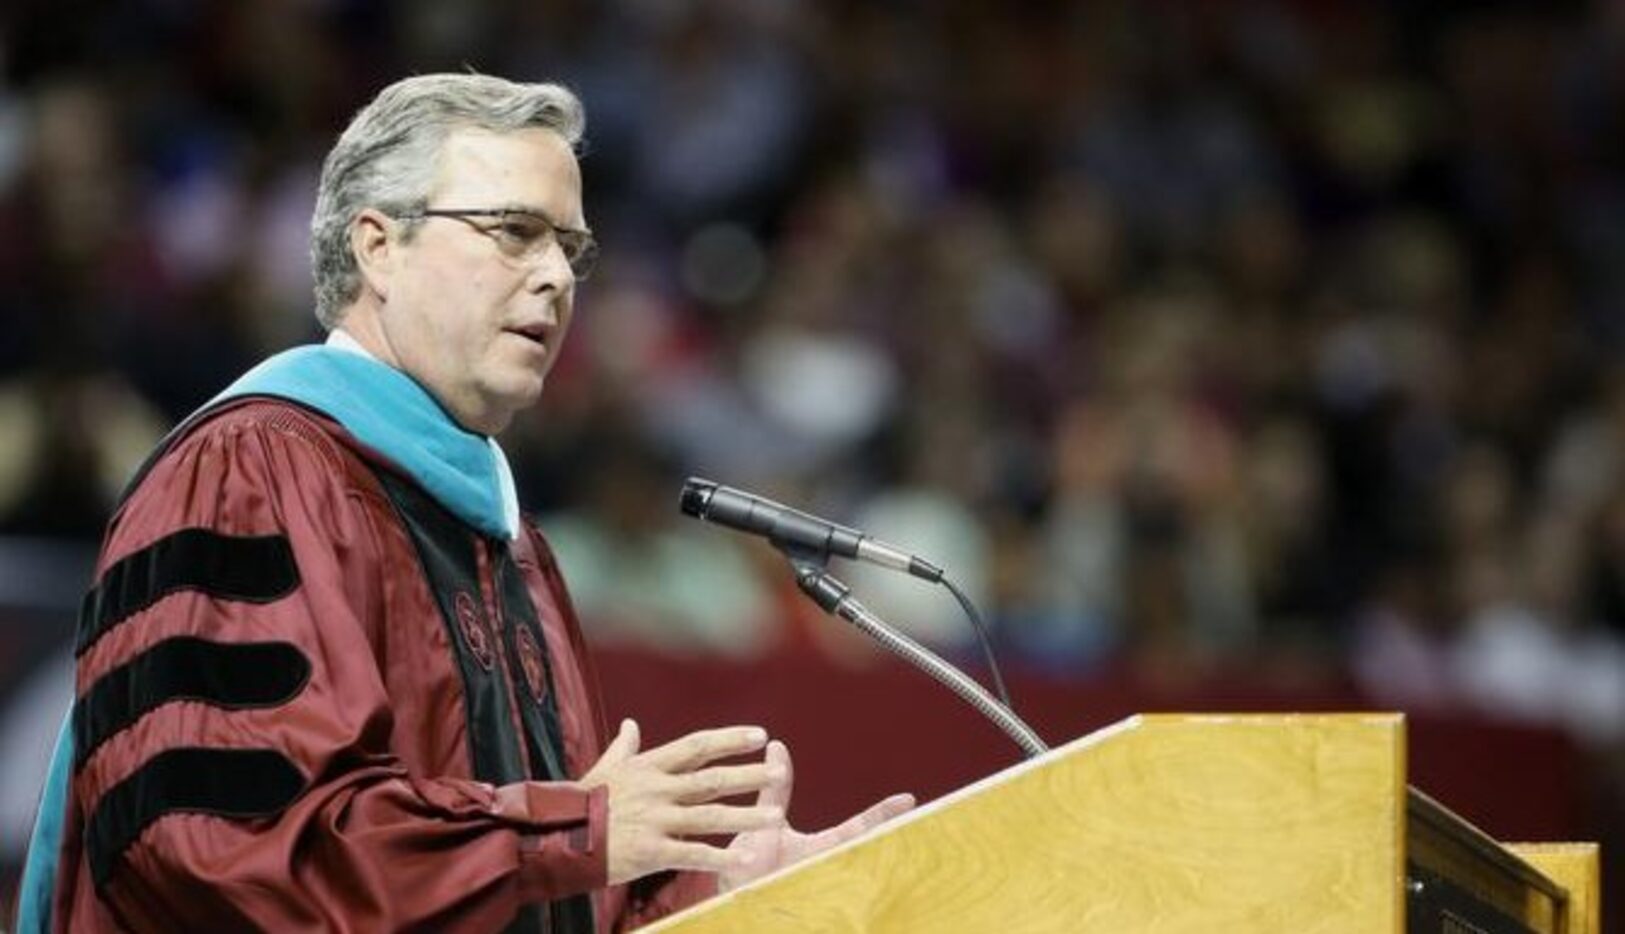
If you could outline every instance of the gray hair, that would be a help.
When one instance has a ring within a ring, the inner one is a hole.
[[[581,103],[571,91],[557,84],[514,82],[492,76],[454,73],[411,76],[387,87],[354,117],[324,161],[311,227],[311,249],[317,320],[331,330],[360,291],[359,269],[350,244],[350,226],[361,210],[371,207],[389,214],[407,213],[424,207],[435,178],[441,146],[453,130],[469,128],[505,133],[536,127],[554,130],[574,149],[580,141],[586,123]],[[416,224],[408,221],[406,236],[410,236]]]

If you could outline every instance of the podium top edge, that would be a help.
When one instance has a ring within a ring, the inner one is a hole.
[[[1348,723],[1357,722],[1383,726],[1402,725],[1407,721],[1403,712],[1389,711],[1285,712],[1141,712],[1128,718],[1124,722],[1142,721],[1149,723],[1183,722],[1196,723],[1236,723],[1257,725],[1278,723],[1292,725],[1321,722],[1332,723]]]

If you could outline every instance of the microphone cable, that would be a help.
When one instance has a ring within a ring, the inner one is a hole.
[[[1006,707],[1014,709],[1013,704],[994,653],[988,631],[975,605],[946,574],[942,574],[938,580],[954,597],[972,624],[991,674],[997,694]]]

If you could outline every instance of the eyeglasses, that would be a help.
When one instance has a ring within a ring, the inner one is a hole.
[[[538,213],[521,209],[426,209],[408,214],[396,215],[398,221],[442,217],[461,220],[493,240],[505,257],[517,263],[529,264],[540,258],[555,241],[562,250],[576,280],[582,282],[590,276],[599,254],[597,242],[590,231],[559,226]],[[478,223],[473,218],[496,218],[494,222],[487,224]]]

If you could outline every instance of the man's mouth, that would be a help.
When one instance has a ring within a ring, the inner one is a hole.
[[[515,327],[506,329],[511,333],[521,336],[545,348],[547,344],[549,329],[542,325],[533,325],[531,326]]]

